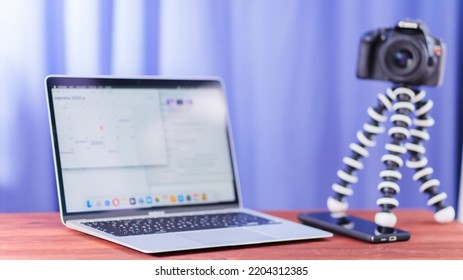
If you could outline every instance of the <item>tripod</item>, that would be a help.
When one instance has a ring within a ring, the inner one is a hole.
[[[455,209],[451,206],[445,206],[444,202],[447,197],[446,192],[438,192],[438,187],[441,182],[437,179],[432,179],[433,169],[428,166],[428,160],[424,155],[426,151],[421,142],[431,139],[426,129],[434,125],[434,120],[427,115],[433,107],[432,100],[424,100],[426,95],[424,91],[406,86],[400,86],[393,89],[387,89],[387,94],[378,93],[378,103],[376,107],[369,107],[367,111],[371,121],[363,125],[363,130],[356,133],[357,142],[349,145],[352,155],[343,158],[344,168],[337,171],[337,175],[340,181],[331,186],[335,194],[327,199],[327,206],[333,217],[339,218],[344,216],[349,207],[346,197],[351,196],[354,192],[348,185],[359,182],[354,172],[363,168],[360,158],[369,156],[368,148],[375,147],[374,136],[384,133],[386,129],[382,125],[387,119],[387,111],[394,111],[389,120],[393,125],[388,131],[391,141],[384,146],[387,151],[381,159],[386,168],[378,174],[382,180],[377,186],[382,195],[375,203],[382,209],[375,215],[375,222],[378,226],[377,231],[381,233],[391,233],[397,222],[397,217],[392,213],[393,209],[399,205],[399,201],[394,197],[401,190],[397,181],[403,177],[398,169],[404,165],[401,155],[408,152],[409,158],[405,163],[407,167],[415,170],[412,180],[421,182],[419,192],[428,194],[427,206],[433,206],[435,210],[434,218],[439,223],[448,223],[455,219]],[[410,116],[414,112],[413,121]]]

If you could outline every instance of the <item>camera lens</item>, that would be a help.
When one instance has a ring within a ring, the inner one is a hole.
[[[410,67],[413,63],[413,55],[410,51],[405,49],[401,49],[394,52],[393,51],[392,57],[392,61],[393,65],[399,68],[405,69]]]
[[[420,54],[421,50],[412,43],[411,42],[402,40],[403,41],[398,41],[390,45],[385,53],[385,63],[390,75],[404,78],[403,77],[408,75],[412,75],[419,67],[421,60]]]
[[[396,36],[391,38],[380,48],[379,55],[382,59],[380,62],[380,67],[384,70],[384,74],[387,76],[389,80],[396,82],[406,82],[413,81],[424,75],[426,68],[427,54],[425,49],[419,41],[414,40],[414,37],[406,36]]]

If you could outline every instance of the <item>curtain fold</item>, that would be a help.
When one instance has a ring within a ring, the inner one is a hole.
[[[157,42],[158,38],[158,1],[142,0],[131,1],[53,0],[30,1],[20,0],[16,1],[1,1],[0,18],[0,183],[0,212],[56,211],[58,207],[46,101],[43,82],[46,75],[55,74],[88,75],[92,76],[101,74],[130,75],[157,74],[158,60]]]
[[[326,199],[331,193],[331,184],[337,181],[336,172],[342,165],[342,157],[349,154],[348,145],[355,140],[355,134],[368,119],[367,108],[376,104],[376,95],[391,85],[386,82],[358,80],[355,76],[359,41],[364,32],[382,27],[391,27],[399,20],[408,18],[421,19],[428,24],[432,35],[445,39],[448,54],[445,82],[441,88],[425,88],[435,105],[431,113],[437,124],[430,129],[431,139],[425,146],[434,174],[442,183],[440,189],[449,195],[448,203],[455,205],[456,199],[455,160],[458,156],[454,149],[458,146],[455,127],[457,111],[453,105],[457,100],[458,71],[456,62],[459,55],[457,42],[458,18],[457,1],[436,2],[432,1],[250,1],[193,1],[187,2],[174,0],[162,2],[161,47],[160,73],[167,75],[221,75],[226,81],[245,205],[262,209],[325,208]],[[380,181],[378,174],[384,167],[380,159],[385,152],[384,146],[390,139],[385,135],[377,138],[377,146],[370,151],[370,157],[364,160],[365,169],[357,172],[360,182],[353,187],[355,194],[350,200],[351,207],[376,209],[377,186]],[[427,197],[418,192],[419,184],[411,180],[413,172],[403,168],[402,190],[398,197],[402,207],[425,207]]]
[[[396,0],[389,1],[295,0],[235,0],[231,1],[197,0],[188,1],[112,0],[91,1],[55,0],[19,1],[1,1],[0,20],[0,212],[57,211],[57,202],[43,80],[47,74],[100,75],[98,74],[189,76],[209,75],[222,77],[225,81],[245,206],[261,209],[307,209],[324,208],[344,156],[349,154],[348,144],[355,139],[355,134],[368,119],[367,108],[376,104],[376,93],[384,91],[390,85],[386,82],[359,80],[355,77],[359,39],[365,31],[389,26],[404,18],[421,19],[427,23],[432,34],[447,42],[447,61],[445,82],[441,88],[425,88],[435,105],[431,114],[437,123],[430,129],[431,139],[425,146],[435,177],[441,180],[441,189],[449,195],[448,202],[455,205],[457,197],[459,152],[461,148],[461,122],[459,89],[461,32],[460,3],[455,0],[442,1]],[[355,195],[349,200],[352,208],[377,208],[379,173],[384,167],[380,160],[389,137],[383,135],[376,139],[378,143],[364,162],[365,169],[357,173],[361,181],[353,187]],[[411,180],[412,172],[402,168],[404,176],[401,182],[400,207],[426,207],[426,197],[418,192],[418,183]]]

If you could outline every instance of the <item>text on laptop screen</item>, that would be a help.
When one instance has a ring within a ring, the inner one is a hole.
[[[236,197],[226,125],[226,109],[220,90],[216,88],[125,88],[93,87],[61,87],[52,88],[52,94],[58,144],[58,148],[67,213],[106,210],[205,204],[236,201]]]

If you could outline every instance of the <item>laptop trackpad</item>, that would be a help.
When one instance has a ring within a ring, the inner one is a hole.
[[[251,242],[255,243],[261,241],[273,240],[276,238],[266,235],[262,234],[242,228],[229,228],[229,229],[206,231],[202,231],[183,233],[177,234],[183,237],[207,245],[229,245],[250,243]]]

